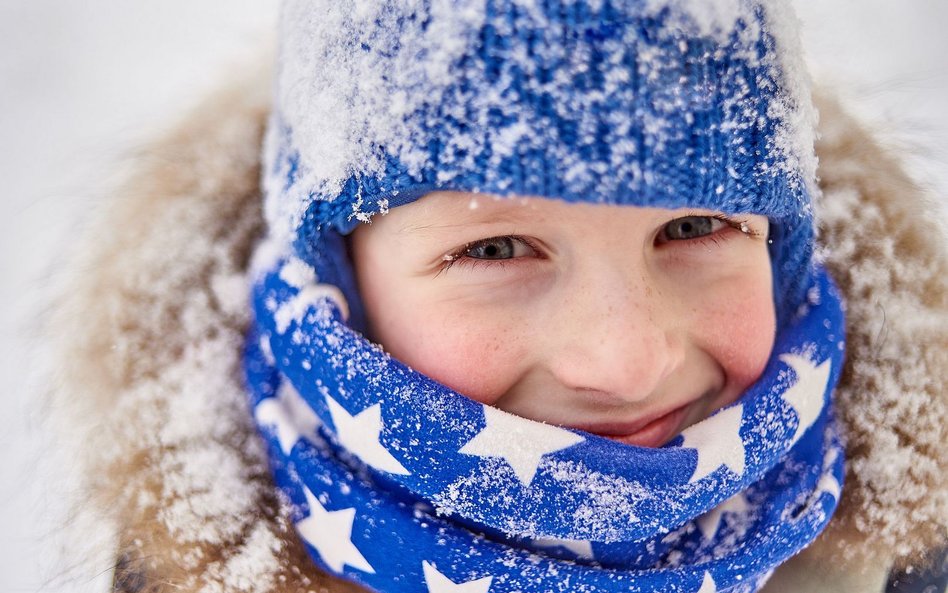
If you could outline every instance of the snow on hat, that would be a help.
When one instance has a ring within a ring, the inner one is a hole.
[[[815,191],[814,118],[799,46],[796,17],[782,1],[768,0],[286,0],[283,7],[277,98],[266,145],[266,213],[272,238],[310,261],[326,235],[348,233],[358,224],[436,189],[554,198],[569,201],[673,208],[688,207],[767,215],[771,222],[771,255],[778,315],[785,320],[802,300],[814,247],[810,197]]]

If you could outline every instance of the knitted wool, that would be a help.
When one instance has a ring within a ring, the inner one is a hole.
[[[357,224],[435,189],[555,198],[574,202],[696,208],[767,215],[771,221],[772,256],[779,317],[784,319],[802,299],[812,252],[812,220],[809,203],[815,174],[808,92],[793,31],[784,31],[793,18],[780,3],[631,1],[601,2],[439,0],[428,2],[286,2],[284,11],[277,107],[268,138],[267,215],[273,236],[311,263],[320,233],[349,231]],[[357,294],[347,294],[351,306],[358,307]]]

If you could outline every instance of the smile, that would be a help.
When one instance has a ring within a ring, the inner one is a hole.
[[[582,430],[615,441],[631,445],[654,448],[665,444],[677,435],[682,428],[682,423],[693,401],[657,416],[624,423],[605,423],[574,427]]]

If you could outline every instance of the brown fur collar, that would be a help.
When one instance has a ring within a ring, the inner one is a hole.
[[[85,512],[99,512],[116,526],[115,591],[163,591],[356,591],[360,589],[318,573],[282,517],[244,399],[239,357],[248,316],[246,269],[251,248],[263,229],[258,184],[261,135],[268,109],[266,78],[258,77],[215,95],[146,152],[126,184],[115,193],[74,269],[77,273],[54,323],[63,353],[53,407],[72,425],[67,435],[80,445],[94,503],[84,502]],[[948,258],[930,207],[893,158],[830,102],[821,101],[823,137],[818,147],[824,196],[818,207],[826,260],[848,299],[848,364],[837,396],[850,454],[842,506],[827,532],[796,565],[821,563],[825,571],[844,571],[867,563],[887,567],[895,557],[911,558],[943,541],[948,515],[945,434],[948,302]]]

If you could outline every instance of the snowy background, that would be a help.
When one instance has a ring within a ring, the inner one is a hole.
[[[109,572],[70,583],[56,578],[65,568],[52,565],[43,541],[60,530],[56,522],[67,487],[59,474],[37,463],[49,453],[50,444],[41,437],[41,411],[37,406],[37,357],[31,355],[36,314],[44,288],[56,282],[58,255],[71,252],[79,227],[117,162],[208,89],[228,70],[240,67],[267,46],[276,20],[276,0],[99,0],[77,3],[48,0],[0,0],[0,235],[0,392],[4,405],[0,417],[0,591],[9,593],[41,591],[108,591]],[[876,127],[887,144],[904,154],[912,171],[943,205],[948,202],[948,35],[948,3],[940,0],[795,0],[805,25],[804,42],[817,81],[833,87],[860,118]]]

